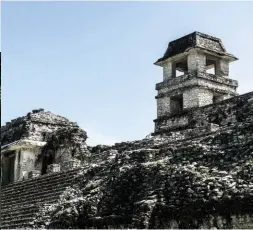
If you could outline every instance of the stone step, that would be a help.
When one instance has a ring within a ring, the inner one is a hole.
[[[27,194],[27,193],[31,194],[32,193],[36,193],[40,192],[45,191],[56,189],[61,189],[65,187],[66,185],[70,185],[73,181],[74,178],[73,177],[69,177],[69,178],[62,180],[52,181],[47,183],[39,184],[34,184],[34,187],[27,187],[27,189],[21,190],[17,189],[9,190],[9,192],[3,191],[2,194],[2,198],[4,201],[4,198],[8,198],[13,195],[15,196],[17,193],[21,195],[22,193],[22,196]]]
[[[49,203],[55,202],[55,201],[60,198],[59,197],[60,194],[56,195],[51,194],[54,195],[49,198],[49,196],[48,195],[40,196],[39,198],[37,197],[30,200],[23,200],[18,202],[14,202],[6,203],[2,205],[1,204],[1,209],[4,209],[14,205],[17,206],[15,205],[31,204],[36,204],[44,202]]]
[[[3,205],[7,203],[20,200],[20,199],[27,200],[31,199],[35,197],[39,197],[41,196],[48,195],[48,196],[52,194],[60,193],[66,189],[64,188],[71,186],[71,184],[67,184],[66,182],[65,187],[61,185],[61,188],[53,188],[51,189],[38,191],[37,193],[35,192],[27,192],[23,194],[19,194],[15,196],[15,194],[8,197],[9,196],[2,198],[1,203]]]
[[[2,198],[7,198],[11,196],[16,196],[17,194],[24,195],[22,194],[32,193],[36,193],[44,191],[54,190],[64,188],[64,186],[69,185],[70,185],[74,182],[74,178],[69,178],[65,180],[61,180],[57,181],[54,183],[54,181],[48,183],[35,185],[34,187],[27,187],[27,189],[15,189],[8,191],[10,192],[3,191],[2,194]]]
[[[8,225],[8,224],[4,226],[2,226],[0,225],[1,228],[4,229],[27,229],[32,228],[32,224],[25,224],[25,223],[21,225],[18,223],[16,224]]]
[[[13,216],[17,214],[28,213],[32,212],[37,211],[40,206],[38,205],[32,205],[24,206],[26,205],[22,206],[18,205],[19,206],[13,206],[9,208],[1,209],[1,217],[9,216]]]
[[[73,170],[61,172],[51,173],[53,174],[47,174],[40,176],[36,178],[33,178],[22,181],[17,181],[13,183],[6,185],[2,187],[2,191],[8,191],[8,189],[10,189],[20,187],[25,187],[25,188],[31,184],[35,184],[40,183],[43,181],[45,181],[55,178],[53,179],[59,178],[63,178],[64,176],[68,177],[72,175],[74,175],[82,169],[81,167]]]
[[[2,192],[8,192],[8,193],[12,190],[25,190],[31,186],[36,186],[39,184],[46,184],[51,181],[51,183],[54,183],[62,181],[65,178],[70,178],[77,174],[78,171],[71,172],[68,174],[64,175],[55,174],[57,175],[52,174],[47,176],[40,180],[36,178],[35,178],[32,180],[19,181],[2,187]]]
[[[39,196],[35,196],[28,198],[30,199],[23,198],[17,199],[13,199],[7,200],[1,204],[1,208],[3,209],[3,208],[8,206],[11,205],[21,204],[25,205],[31,205],[34,200],[38,200],[43,199],[43,201],[47,199],[47,198],[51,200],[52,199],[56,197],[59,197],[63,190],[62,191],[54,192],[48,194],[46,193]],[[38,203],[37,201],[36,203]]]
[[[50,197],[47,195],[42,196],[38,198],[35,197],[29,200],[24,199],[22,200],[16,201],[12,201],[4,204],[1,208],[4,209],[10,207],[14,205],[17,206],[15,205],[31,204],[35,204],[43,202],[47,202],[46,203],[54,201],[58,199],[59,199],[59,197],[61,193],[61,192],[55,195],[52,194],[52,197]]]
[[[15,215],[13,214],[9,215],[1,216],[1,221],[3,224],[3,221],[8,221],[14,219],[26,218],[30,217],[34,217],[34,213],[36,213],[36,212],[38,209],[38,207],[35,211],[34,209],[34,212],[26,213],[21,213],[23,214],[16,213]]]
[[[51,204],[55,203],[59,200],[60,196],[64,191],[68,187],[72,185],[75,181],[76,177],[82,168],[72,170],[63,172],[48,174],[37,178],[33,178],[23,181],[16,182],[2,187],[1,196],[1,224],[0,228],[17,228],[32,227],[32,224],[28,222],[33,222],[35,217],[39,210],[42,205],[47,204]]]
[[[26,218],[14,219],[6,221],[1,221],[1,227],[2,229],[7,228],[12,228],[19,227],[23,228],[25,226],[29,226],[29,222],[35,221],[34,220],[35,218],[34,217],[32,218],[33,217],[30,217]]]

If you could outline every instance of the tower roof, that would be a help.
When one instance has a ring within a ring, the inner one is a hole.
[[[179,54],[185,52],[189,51],[191,49],[196,48],[204,50],[213,53],[220,56],[225,56],[227,57],[232,61],[239,59],[237,58],[231,54],[227,53],[225,48],[223,45],[222,41],[218,38],[202,33],[198,32],[194,32],[192,33],[187,35],[173,41],[169,42],[168,47],[163,57],[158,59],[154,64],[158,65],[169,58]]]

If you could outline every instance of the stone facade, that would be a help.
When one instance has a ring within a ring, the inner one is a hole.
[[[47,135],[59,129],[59,127],[68,127],[79,126],[74,122],[72,122],[62,116],[56,115],[50,112],[45,111],[42,109],[38,109],[28,113],[26,116],[21,117],[12,120],[5,125],[1,127],[1,140],[2,146],[5,146],[16,141],[22,140],[26,140],[42,142],[46,139]]]
[[[253,97],[253,93],[252,92],[224,100],[204,106],[196,108],[193,108],[189,110],[185,111],[180,114],[171,115],[160,117],[154,120],[155,124],[155,130],[154,135],[162,133],[169,133],[170,131],[174,131],[178,130],[201,127],[205,127],[211,124],[215,124],[221,127],[231,124],[235,123],[239,120],[243,118],[248,112],[249,114],[248,107],[249,102]],[[203,99],[206,97],[202,97]]]
[[[163,67],[163,82],[157,84],[155,89],[159,92],[156,97],[157,101],[157,113],[158,119],[166,116],[179,114],[190,109],[208,105],[237,95],[236,90],[238,85],[237,81],[228,78],[229,70],[229,62],[237,60],[233,55],[227,53],[220,39],[197,32],[194,33],[169,43],[168,48],[164,55],[164,57],[159,59],[155,64]],[[206,71],[211,68],[214,68],[214,74],[211,74]],[[177,76],[176,71],[180,71],[181,75]]]
[[[2,162],[1,166],[2,174],[2,183],[7,184],[15,181],[28,179],[30,175],[36,175],[42,171],[43,158],[38,158],[42,153],[43,148],[47,145],[47,143],[51,136],[59,130],[65,129],[69,130],[80,129],[77,124],[61,116],[56,115],[50,112],[46,112],[42,109],[34,110],[25,116],[15,119],[1,127],[1,158]],[[55,154],[55,163],[66,165],[65,161],[71,161],[73,158],[66,149],[60,149]],[[82,136],[78,136],[76,142],[80,142],[84,144],[87,137],[85,132],[83,130]],[[76,164],[69,164],[68,170],[71,166],[76,167]]]

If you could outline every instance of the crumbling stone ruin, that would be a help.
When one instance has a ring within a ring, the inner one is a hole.
[[[87,147],[85,142],[87,138],[86,132],[80,129],[76,123],[70,121],[63,117],[47,112],[42,109],[34,110],[25,116],[15,119],[1,127],[1,149],[2,171],[2,184],[4,185],[13,182],[35,177],[50,171],[55,172],[60,171],[60,167],[65,170],[70,169],[76,165],[80,165],[80,155],[84,155],[87,151]],[[79,150],[76,154],[74,152],[78,146]]]
[[[1,129],[2,188],[1,195],[1,228],[16,228],[20,227],[41,228],[187,228],[253,228],[253,92],[242,95],[236,94],[237,81],[229,79],[229,62],[237,60],[233,55],[227,53],[220,39],[197,32],[191,34],[170,42],[165,54],[155,64],[163,67],[163,82],[157,84],[157,117],[153,134],[139,141],[117,143],[111,146],[100,145],[93,147],[85,145],[87,137],[86,132],[80,129],[77,124],[57,115],[41,110],[34,111],[5,125]],[[214,69],[212,75],[209,70],[212,65]]]

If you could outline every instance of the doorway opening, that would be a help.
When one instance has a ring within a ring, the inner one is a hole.
[[[170,109],[171,115],[173,115],[181,113],[183,110],[183,94],[179,94],[181,95],[172,96],[170,99]]]

